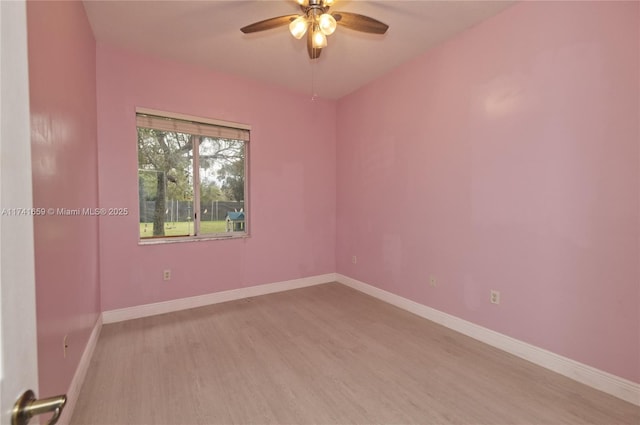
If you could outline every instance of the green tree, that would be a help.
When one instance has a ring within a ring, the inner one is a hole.
[[[237,160],[223,165],[218,173],[218,177],[222,184],[222,191],[229,200],[240,201],[244,200],[244,160]]]
[[[201,204],[209,204],[214,201],[226,200],[226,199],[220,188],[214,183],[202,182],[200,186],[200,198]]]

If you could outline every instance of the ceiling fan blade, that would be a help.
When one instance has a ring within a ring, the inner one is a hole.
[[[316,59],[320,56],[322,49],[320,48],[314,48],[313,45],[313,41],[312,39],[313,35],[313,31],[308,31],[307,40],[307,48],[310,59]]]
[[[281,26],[289,24],[289,23],[300,15],[292,14],[294,15],[287,15],[268,19],[251,24],[241,28],[241,31],[246,34],[251,33],[272,29]]]
[[[335,12],[331,14],[340,26],[341,25],[351,29],[363,32],[377,34],[383,34],[388,30],[389,26],[375,19],[360,14],[345,12]]]

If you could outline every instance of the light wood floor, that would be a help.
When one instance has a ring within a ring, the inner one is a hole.
[[[395,424],[640,424],[639,408],[338,284],[333,283],[104,326],[72,419],[72,424],[369,424],[376,423]]]

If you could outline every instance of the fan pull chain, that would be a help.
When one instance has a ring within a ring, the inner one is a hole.
[[[315,102],[318,97],[318,96],[315,89],[315,60],[312,60],[311,63],[311,87],[312,91],[311,102]]]

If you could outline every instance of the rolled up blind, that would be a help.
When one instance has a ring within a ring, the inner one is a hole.
[[[176,132],[215,138],[221,138],[245,141],[249,141],[250,132],[246,129],[187,120],[171,118],[141,113],[136,113],[136,121],[138,127],[149,128],[171,132]]]

